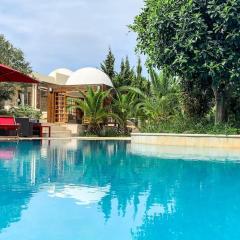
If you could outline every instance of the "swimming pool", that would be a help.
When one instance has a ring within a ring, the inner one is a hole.
[[[151,240],[155,239],[168,240],[203,240],[240,239],[240,165],[237,160],[233,161],[203,161],[183,160],[180,156],[169,159],[147,154],[143,155],[132,149],[130,142],[106,141],[53,140],[42,142],[38,141],[0,142],[0,239],[9,240],[21,239],[26,240],[91,240],[126,239]]]

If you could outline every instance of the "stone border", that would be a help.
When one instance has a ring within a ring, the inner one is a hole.
[[[131,135],[131,139],[132,143],[143,144],[152,144],[164,146],[173,146],[196,147],[203,147],[228,148],[240,148],[240,135],[219,135],[197,134],[170,134],[162,133],[164,134],[158,133],[134,133],[132,134]]]
[[[3,141],[10,141],[23,140],[27,141],[34,140],[69,140],[74,139],[86,141],[88,140],[91,141],[89,140],[95,141],[93,140],[104,141],[131,141],[131,138],[129,137],[75,137],[57,138],[45,138],[47,137],[42,138],[36,137],[30,138],[12,137],[11,138],[7,137],[0,137],[0,142]]]
[[[220,148],[198,147],[175,146],[165,146],[145,144],[136,144],[132,143],[130,146],[130,150],[132,154],[140,156],[144,156],[157,158],[164,159],[186,160],[195,161],[215,161],[219,162],[228,161],[235,161],[240,162],[240,148]]]

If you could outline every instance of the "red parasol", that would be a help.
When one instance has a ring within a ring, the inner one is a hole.
[[[38,83],[40,82],[35,79],[16,70],[7,66],[0,64],[0,82],[13,82],[30,83]]]

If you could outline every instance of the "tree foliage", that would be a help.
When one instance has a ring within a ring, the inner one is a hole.
[[[165,70],[163,70],[159,73],[151,67],[150,71],[151,85],[149,94],[147,95],[143,93],[140,101],[138,105],[138,109],[139,115],[143,114],[143,116],[151,122],[150,124],[154,123],[161,124],[161,122],[167,121],[172,117],[180,112],[181,112],[180,105],[178,84],[175,79],[167,75]]]
[[[111,80],[113,80],[115,76],[115,58],[112,52],[111,48],[109,48],[109,50],[108,54],[106,58],[101,65],[101,67],[102,71],[108,75],[109,76]]]
[[[149,92],[150,86],[150,82],[146,79],[148,78],[144,77],[142,71],[143,73],[143,68],[141,60],[141,59],[139,56],[137,63],[135,76],[132,83],[131,84],[132,87],[135,87],[141,90],[142,92],[147,93]]]
[[[88,88],[86,93],[81,91],[80,94],[82,98],[78,99],[73,99],[75,104],[67,106],[70,108],[79,109],[84,113],[84,116],[88,123],[88,130],[89,132],[94,134],[99,135],[102,128],[102,125],[110,115],[109,112],[109,105],[106,106],[105,103],[106,100],[109,95],[109,91],[96,90],[96,91],[91,88]]]
[[[117,73],[115,78],[114,79],[114,84],[115,88],[118,88],[122,86],[131,86],[133,82],[135,77],[135,73],[134,68],[130,66],[130,63],[128,57],[124,58],[126,59],[122,59],[120,67],[120,69],[119,73]]]
[[[123,86],[127,86],[136,87],[140,89],[144,92],[148,92],[149,90],[150,84],[146,77],[143,76],[143,66],[140,57],[138,59],[136,67],[132,66],[131,65],[128,57],[123,58],[120,65],[119,71],[115,71],[115,57],[111,49],[109,47],[109,51],[105,60],[100,64],[101,70],[107,74],[111,79],[115,88],[117,89],[122,87]]]
[[[2,35],[0,35],[0,63],[11,67],[25,74],[29,74],[33,72],[32,71],[30,64],[25,59],[24,53],[20,49],[16,48]]]
[[[0,64],[3,64],[11,67],[21,72],[26,74],[30,74],[32,71],[30,65],[25,59],[24,53],[20,49],[16,48],[2,35],[0,35]],[[11,99],[11,98],[14,93],[15,88],[13,84],[5,83],[0,83],[0,90],[1,88],[0,95],[0,102]]]
[[[135,18],[135,22],[131,27],[138,35],[138,48],[140,52],[147,55],[149,59],[148,63],[159,68],[167,67],[172,74],[180,77],[183,86],[191,85],[194,90],[200,87],[201,91],[210,88],[215,99],[216,111],[216,122],[220,122],[225,119],[227,107],[226,103],[232,91],[238,84],[240,76],[240,34],[239,30],[240,26],[240,4],[239,0],[181,0],[177,1],[171,0],[145,0],[145,6],[140,14]]]
[[[113,113],[117,116],[116,120],[118,121],[120,128],[120,130],[125,134],[129,133],[128,132],[127,125],[128,120],[129,120],[134,117],[136,117],[136,110],[137,104],[139,101],[136,96],[136,91],[130,91],[132,90],[128,87],[122,87],[115,91],[115,93],[112,100],[111,107]]]

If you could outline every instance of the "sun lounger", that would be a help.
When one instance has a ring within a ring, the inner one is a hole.
[[[18,137],[19,134],[18,133],[20,125],[16,123],[15,118],[11,116],[0,116],[0,130],[9,131],[15,131],[15,132]]]

